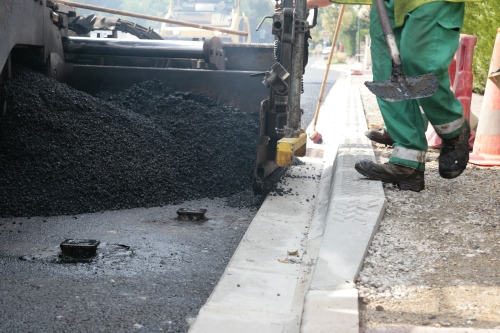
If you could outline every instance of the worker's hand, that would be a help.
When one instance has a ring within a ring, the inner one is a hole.
[[[320,7],[326,7],[332,4],[329,0],[307,0],[307,7],[310,8],[314,8],[315,6]]]

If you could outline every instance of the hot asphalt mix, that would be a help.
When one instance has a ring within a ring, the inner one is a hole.
[[[118,95],[104,95],[100,98],[83,93],[28,69],[18,69],[0,93],[6,98],[8,109],[0,124],[0,216],[46,216],[165,205],[205,197],[226,197],[250,188],[256,148],[258,113],[244,113],[222,105],[211,99],[190,93],[176,92],[160,81],[143,82]],[[239,204],[248,205],[248,198]]]

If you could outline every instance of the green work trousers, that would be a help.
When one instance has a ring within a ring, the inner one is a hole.
[[[425,135],[426,124],[423,119],[420,107],[440,137],[444,139],[452,138],[459,134],[464,124],[463,112],[461,104],[455,97],[450,88],[448,68],[458,47],[460,31],[463,23],[465,4],[460,2],[449,2],[441,1],[424,4],[406,15],[404,24],[396,29],[394,21],[394,0],[386,0],[385,2],[398,47],[400,51],[403,71],[408,76],[415,76],[433,72],[439,81],[438,91],[433,96],[416,100],[412,100],[397,102],[388,102],[378,98],[378,103],[386,126],[391,138],[395,141],[394,150],[388,162],[407,166],[421,170],[425,170],[425,153],[428,147]],[[391,74],[392,64],[376,9],[374,5],[370,14],[370,28],[372,61],[374,81],[385,81],[389,79]]]

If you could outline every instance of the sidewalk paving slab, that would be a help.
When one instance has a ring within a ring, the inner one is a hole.
[[[219,282],[206,303],[200,311],[189,332],[218,332],[299,332],[303,301],[310,279],[312,260],[306,251],[308,230],[315,207],[315,199],[320,181],[316,178],[322,171],[323,165],[319,159],[309,159],[302,165],[294,166],[291,170],[291,177],[287,178],[285,188],[295,188],[300,195],[268,196],[244,236]],[[289,256],[288,252],[298,251],[299,256]],[[311,181],[312,175],[317,180]]]

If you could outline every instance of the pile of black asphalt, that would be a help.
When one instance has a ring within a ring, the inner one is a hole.
[[[0,88],[0,94],[8,103],[7,113],[0,119],[0,216],[40,216],[65,215],[131,208],[159,206],[198,198],[227,197],[251,189],[252,171],[254,166],[258,128],[258,113],[245,113],[223,105],[212,99],[196,94],[175,91],[162,81],[156,80],[144,82],[116,95],[102,94],[98,97],[91,96],[29,69],[19,68],[14,71],[13,78]]]

